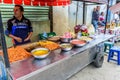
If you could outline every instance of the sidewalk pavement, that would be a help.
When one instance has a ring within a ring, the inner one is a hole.
[[[103,66],[100,68],[96,68],[92,65],[93,64],[89,65],[82,70],[77,73],[67,80],[120,80],[120,65],[117,65],[117,63],[113,61],[107,62],[108,55],[105,55],[104,60]],[[119,42],[115,45],[120,46],[120,42]]]

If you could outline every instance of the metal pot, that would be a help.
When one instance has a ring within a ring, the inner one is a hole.
[[[61,38],[61,42],[69,42],[73,39],[71,38],[65,38],[61,37],[60,40]]]

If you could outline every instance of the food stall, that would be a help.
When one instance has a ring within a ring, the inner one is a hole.
[[[108,23],[106,25],[106,30],[102,27],[101,27],[97,29],[101,32],[99,33],[104,33],[105,32],[110,34],[114,34],[116,36],[111,40],[115,42],[116,42],[120,40],[120,22],[118,20],[118,24],[117,22],[116,24],[114,19],[112,20]],[[114,5],[109,7],[109,9],[114,15],[115,13],[120,11],[119,6],[120,6],[120,2]]]
[[[114,39],[116,42],[120,40],[120,21],[117,22],[119,23],[115,23],[113,20],[111,23],[111,27],[113,25],[112,29],[110,29],[111,34],[115,34],[116,36],[115,35]],[[120,6],[120,2],[114,5],[109,8],[112,13],[115,14],[115,13],[120,11],[120,9],[118,7]],[[114,22],[114,23],[113,24],[113,22]]]
[[[95,66],[97,67],[101,67],[104,59],[103,52],[102,54],[103,48],[103,42],[113,37],[114,37],[114,35],[104,34],[100,34],[102,35],[94,34],[96,35],[92,36],[92,40],[83,42],[82,43],[75,39],[75,41],[73,38],[73,41],[70,39],[65,40],[65,43],[70,43],[73,45],[71,49],[67,51],[64,51],[61,47],[62,45],[60,47],[61,48],[56,48],[55,50],[50,50],[48,55],[44,58],[37,58],[33,55],[28,58],[14,62],[11,61],[10,65],[8,59],[6,44],[5,42],[3,26],[1,25],[2,28],[1,33],[2,45],[4,56],[5,62],[7,69],[8,75],[10,75],[10,79],[13,80],[65,80],[72,76],[74,74],[82,69],[89,64],[93,62],[94,62]],[[38,45],[42,46],[42,47],[46,45],[46,46],[56,44],[58,43],[48,42],[47,42],[43,40],[36,43],[31,43],[32,47],[34,44],[34,46]],[[10,49],[17,49],[15,50],[20,52],[18,53],[22,53],[18,50],[18,48],[25,52],[23,48],[17,47],[13,47]],[[66,33],[67,37],[69,36]],[[1,23],[2,25],[2,21],[1,19]],[[45,44],[48,43],[48,45]],[[52,48],[50,47],[49,47],[50,49]],[[62,41],[61,39],[61,41],[60,44]],[[54,44],[49,44],[52,43]],[[32,50],[31,53],[32,55]],[[43,41],[43,45],[42,43]],[[26,43],[25,45],[27,45]],[[63,41],[64,43],[64,40]],[[58,46],[59,47],[59,44]]]

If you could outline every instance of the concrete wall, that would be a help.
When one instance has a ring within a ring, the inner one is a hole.
[[[33,36],[31,38],[32,42],[40,40],[38,38],[38,34],[43,33],[45,31],[46,32],[50,32],[50,22],[48,21],[41,21],[37,22],[32,22],[33,28],[33,32],[34,30]]]
[[[78,13],[76,13],[77,3],[76,1],[72,1],[72,3],[68,6],[66,6],[62,7],[64,6],[59,7],[61,6],[55,7],[53,7],[53,26],[54,28],[53,29],[55,33],[56,31],[57,35],[61,35],[66,32],[70,29],[70,30],[74,31],[74,27],[76,24],[76,20],[77,22],[77,24],[82,24],[82,22],[83,18],[82,20],[83,16],[82,18],[83,11],[82,6],[82,2],[79,2]],[[77,16],[77,21],[76,18],[76,14]]]
[[[53,31],[56,32],[57,35],[61,35],[65,32],[68,31],[69,26],[68,25],[68,6],[63,6],[65,7],[61,6],[55,6],[57,7],[53,7]]]
[[[84,23],[83,22],[83,2],[72,1],[72,2],[68,8],[69,8],[69,13],[68,11],[69,14],[69,18],[68,16],[69,20],[69,26],[73,29],[74,26],[80,24]],[[77,10],[77,2],[78,4],[78,12],[76,12]],[[77,20],[76,18],[77,16]]]

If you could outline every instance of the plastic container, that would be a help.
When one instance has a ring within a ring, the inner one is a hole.
[[[56,34],[55,32],[46,33],[48,34],[48,37],[52,37],[57,35]]]
[[[56,33],[55,32],[45,33],[45,32],[38,35],[39,36],[39,40],[45,40],[49,37],[50,37],[56,36]]]
[[[43,34],[39,34],[39,39],[42,40],[47,39],[47,37],[44,37]]]
[[[81,25],[76,25],[74,28],[75,33],[78,33],[80,30]]]
[[[78,40],[81,36],[82,35],[81,32],[78,32],[77,36]]]

